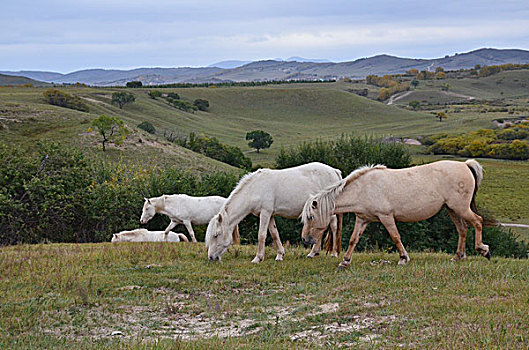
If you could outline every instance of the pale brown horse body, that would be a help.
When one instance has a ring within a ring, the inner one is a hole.
[[[395,222],[414,222],[428,219],[437,213],[443,206],[447,207],[449,215],[456,227],[459,234],[458,248],[454,260],[465,259],[465,245],[468,221],[475,229],[475,248],[482,255],[490,259],[489,247],[482,242],[482,218],[470,208],[475,208],[474,198],[482,179],[482,168],[476,160],[467,160],[466,162],[448,161],[440,161],[429,164],[403,169],[388,169],[382,165],[361,168],[356,170],[344,179],[313,196],[306,202],[302,213],[303,227],[302,236],[304,243],[310,243],[314,240],[319,240],[329,220],[330,215],[351,212],[356,214],[356,223],[350,239],[349,246],[340,267],[348,267],[354,249],[367,225],[371,222],[382,222],[396,245],[400,255],[399,265],[409,262],[409,257],[401,241]]]

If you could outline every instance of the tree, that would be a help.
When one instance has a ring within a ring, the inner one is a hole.
[[[442,120],[447,118],[446,113],[442,112],[437,112],[436,114],[436,118],[438,118],[441,123],[442,121]]]
[[[414,89],[418,87],[417,86],[419,85],[419,80],[415,79],[413,79],[410,83]]]
[[[127,82],[126,85],[127,88],[138,88],[142,87],[142,82],[140,81],[129,81],[131,82]]]
[[[151,134],[155,134],[156,133],[156,129],[155,128],[150,122],[146,121],[144,121],[138,125],[138,129],[139,128]]]
[[[193,103],[193,105],[197,107],[200,111],[208,111],[209,105],[209,101],[202,99],[195,99]]]
[[[89,129],[91,132],[94,127],[103,138],[102,143],[103,151],[106,151],[105,144],[109,142],[113,142],[117,144],[122,144],[123,141],[129,133],[121,119],[117,117],[110,117],[106,115],[102,115],[92,121],[92,128]]]
[[[251,140],[248,144],[251,148],[255,148],[259,154],[259,150],[269,148],[273,142],[273,139],[271,135],[261,130],[253,130],[255,131],[248,132],[246,135],[246,140]]]
[[[420,72],[417,69],[413,68],[409,70],[405,73],[408,75],[415,76]]]
[[[413,100],[409,102],[409,106],[414,110],[418,110],[420,107],[420,102],[416,100]]]
[[[442,72],[444,71],[440,71],[436,73],[435,76],[436,79],[446,79],[446,73]]]
[[[124,105],[129,104],[127,103],[132,103],[135,101],[135,97],[131,93],[123,92],[116,92],[112,94],[112,103],[118,105],[120,109],[122,109]]]
[[[444,68],[442,67],[436,67],[435,73],[436,71],[436,73],[443,72],[444,72]]]
[[[148,92],[149,97],[153,99],[155,99],[162,96],[162,95],[161,91],[156,90],[152,90]]]

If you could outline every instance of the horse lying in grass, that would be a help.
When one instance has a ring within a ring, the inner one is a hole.
[[[416,222],[430,218],[446,205],[450,217],[456,226],[459,236],[457,252],[453,260],[465,259],[465,245],[468,221],[475,229],[475,248],[483,256],[490,259],[489,247],[482,242],[482,218],[477,214],[474,199],[483,177],[481,164],[474,160],[467,160],[466,162],[448,161],[440,161],[429,164],[403,169],[389,169],[381,165],[359,168],[344,179],[325,189],[307,200],[302,213],[302,221],[304,225],[302,232],[303,241],[309,244],[320,239],[331,215],[351,212],[356,214],[356,223],[346,252],[340,267],[345,268],[349,266],[353,251],[367,225],[371,222],[382,222],[396,245],[400,255],[399,265],[409,262],[409,256],[402,244],[395,222]]]
[[[170,218],[171,222],[165,230],[166,234],[178,224],[184,224],[191,238],[192,242],[197,242],[192,225],[204,225],[209,223],[213,216],[219,212],[226,200],[225,198],[218,196],[194,197],[183,194],[177,194],[173,195],[163,195],[159,197],[145,198],[145,200],[140,221],[141,224],[146,224],[154,215],[158,213],[166,215]],[[240,239],[238,225],[233,229],[232,233],[235,244],[240,244]]]
[[[301,213],[305,201],[313,194],[341,179],[341,171],[320,163],[310,163],[301,166],[279,170],[261,169],[244,176],[230,195],[218,214],[214,216],[207,227],[206,236],[206,245],[208,249],[208,256],[210,260],[220,260],[221,256],[232,243],[230,232],[248,215],[252,214],[260,218],[257,253],[252,262],[257,264],[264,259],[265,241],[268,230],[273,238],[277,252],[276,260],[282,260],[285,252],[281,242],[274,218],[275,215],[291,218],[298,218]],[[332,248],[328,245],[327,249],[333,251],[333,255],[337,256],[341,249],[341,216],[330,218],[327,222],[327,227],[331,222],[331,228],[334,236]],[[315,256],[319,252],[321,245],[321,239],[314,243],[309,257]]]
[[[113,235],[111,242],[115,243],[120,242],[165,242],[163,241],[172,242],[188,242],[188,238],[184,234],[180,233],[175,233],[171,231],[166,235],[164,231],[149,231],[145,229],[135,229],[137,230],[124,231],[114,234]]]

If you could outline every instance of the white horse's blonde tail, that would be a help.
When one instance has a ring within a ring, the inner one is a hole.
[[[473,171],[476,183],[476,188],[480,187],[481,183],[483,179],[483,170],[482,166],[474,159],[470,159],[465,162],[465,164]]]
[[[189,242],[188,238],[183,234],[181,233],[179,233],[177,234],[181,241],[185,242]]]

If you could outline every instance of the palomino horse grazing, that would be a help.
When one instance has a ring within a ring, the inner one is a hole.
[[[467,228],[466,220],[475,228],[475,248],[482,255],[490,259],[489,247],[482,242],[482,218],[474,212],[475,208],[474,199],[483,177],[481,164],[474,160],[467,160],[466,162],[444,161],[403,169],[389,169],[380,165],[357,169],[344,179],[329,187],[312,197],[305,204],[302,215],[304,225],[302,235],[304,242],[309,243],[320,238],[332,214],[352,212],[356,214],[356,223],[350,239],[349,246],[340,267],[348,267],[354,249],[367,225],[371,222],[382,222],[396,245],[400,255],[399,265],[409,262],[408,254],[402,244],[395,222],[414,222],[427,219],[434,215],[445,205],[452,220],[456,226],[459,236],[458,248],[454,260],[465,259],[465,244]]]
[[[218,213],[227,199],[219,196],[194,197],[183,194],[176,194],[174,195],[163,195],[159,197],[145,198],[142,214],[140,220],[141,224],[146,224],[155,214],[160,213],[168,216],[172,220],[165,230],[166,234],[178,224],[184,224],[190,235],[193,242],[197,242],[192,226],[192,224],[199,225],[207,225],[214,215]],[[233,240],[237,245],[240,241],[238,227],[234,227],[233,232]]]
[[[171,231],[166,235],[164,231],[149,231],[145,229],[135,229],[137,230],[124,231],[114,234],[113,235],[111,242],[115,243],[120,242],[181,242],[181,241],[188,242],[188,238],[184,234],[180,233],[175,233]]]
[[[250,213],[260,217],[257,254],[251,262],[256,263],[263,261],[266,235],[268,229],[274,241],[277,252],[276,260],[283,260],[284,252],[274,218],[274,214],[289,218],[296,218],[300,215],[306,200],[313,194],[341,179],[340,171],[324,164],[318,163],[310,163],[301,166],[279,170],[261,169],[244,176],[230,195],[218,214],[210,221],[206,233],[206,245],[208,249],[208,256],[210,260],[220,260],[221,255],[226,251],[232,242],[230,234],[234,227]],[[340,250],[341,232],[341,215],[340,218],[329,218],[327,225],[331,222],[331,229],[334,235],[333,254],[337,256]],[[321,245],[321,239],[314,243],[310,258],[318,253]]]

